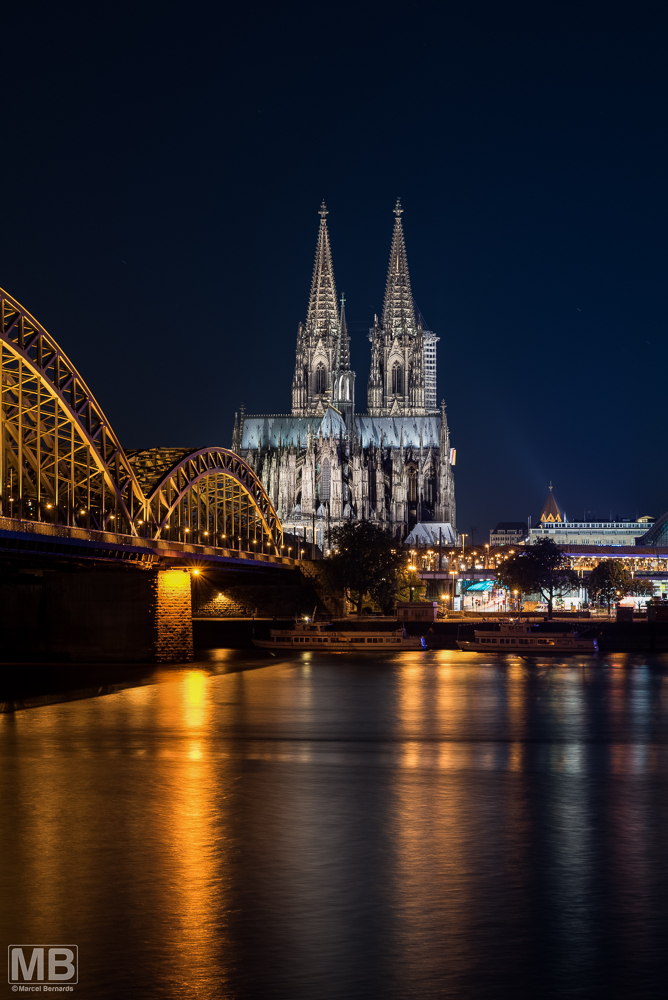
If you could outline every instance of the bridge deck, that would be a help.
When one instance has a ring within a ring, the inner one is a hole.
[[[249,569],[254,566],[293,568],[298,564],[294,559],[266,554],[162,539],[157,540],[44,522],[0,517],[0,551],[26,555],[50,555],[68,558],[134,563],[146,569],[159,562],[171,564],[205,562],[232,565]]]

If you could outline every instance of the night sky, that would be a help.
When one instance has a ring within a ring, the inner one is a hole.
[[[382,304],[396,197],[401,197],[413,294],[428,324],[439,336],[439,398],[445,397],[455,447],[458,529],[481,536],[498,521],[537,517],[551,481],[568,517],[659,515],[668,510],[666,450],[666,4],[413,4],[132,4],[27,4],[3,19],[2,152],[3,231],[0,284],[32,312],[71,356],[126,446],[230,444],[234,412],[243,401],[249,413],[289,412],[297,324],[305,318],[321,199],[327,202],[337,288],[346,295],[359,411],[365,411],[370,352],[367,331]]]

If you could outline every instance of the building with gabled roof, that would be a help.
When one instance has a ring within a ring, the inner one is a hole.
[[[314,268],[306,319],[298,328],[290,414],[246,414],[243,409],[235,418],[232,447],[256,470],[275,505],[285,530],[300,533],[305,528],[309,539],[317,521],[318,544],[324,545],[325,531],[346,518],[374,519],[403,541],[414,524],[428,521],[450,526],[450,537],[455,537],[454,454],[451,445],[444,401],[436,409],[436,334],[427,330],[413,301],[401,215],[403,210],[397,200],[383,311],[370,330],[371,368],[367,388],[368,414],[355,413],[355,373],[351,370],[350,343],[345,314],[345,299],[337,297],[325,204],[321,206]]]

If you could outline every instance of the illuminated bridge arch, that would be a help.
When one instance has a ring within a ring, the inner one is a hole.
[[[246,548],[260,552],[267,550],[267,544],[280,551],[282,529],[276,512],[261,482],[253,470],[235,453],[220,447],[198,449],[160,449],[127,452],[128,457],[147,497],[147,515],[156,537],[236,548],[240,543]]]
[[[149,537],[187,540],[227,547],[233,538],[235,546],[264,551],[281,548],[282,528],[272,504],[256,475],[239,456],[225,449],[152,449],[146,452],[124,452],[101,408],[78,371],[48,332],[12,297],[0,289],[0,506],[3,516]]]

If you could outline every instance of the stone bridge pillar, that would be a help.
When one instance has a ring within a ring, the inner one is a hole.
[[[39,661],[43,659],[68,662],[190,662],[193,658],[190,573],[182,569],[150,570],[104,569],[95,570],[53,571],[46,569],[0,576],[0,631],[2,660]]]
[[[181,569],[158,570],[151,578],[151,610],[154,639],[154,662],[187,662],[193,659],[192,605],[191,598],[191,577],[188,571]]]

